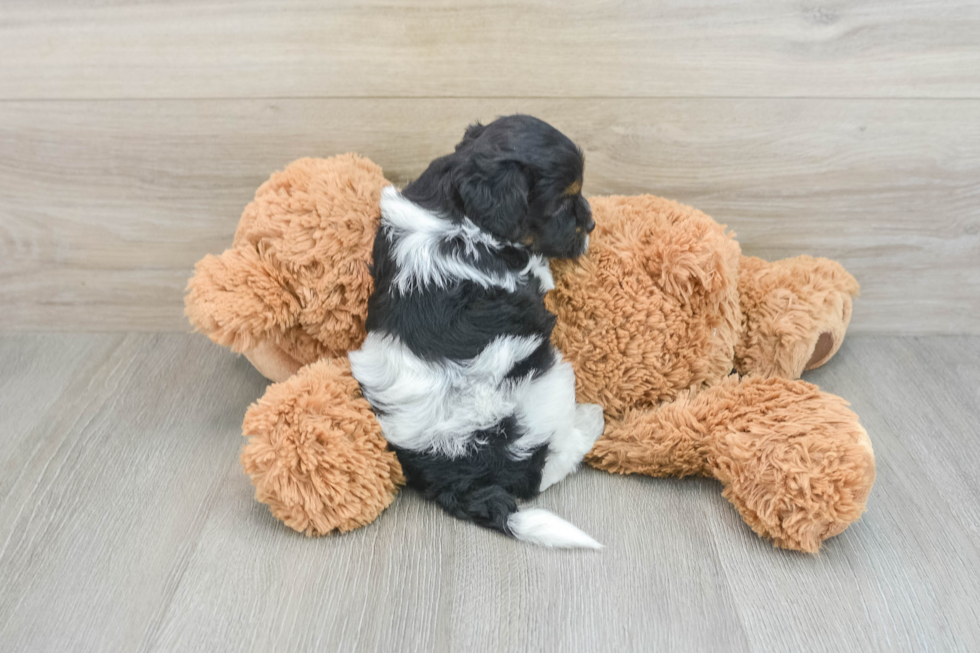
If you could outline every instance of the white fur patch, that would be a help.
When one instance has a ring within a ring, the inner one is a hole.
[[[503,274],[492,273],[475,268],[459,255],[448,255],[440,249],[440,243],[452,240],[462,240],[464,255],[477,260],[481,252],[476,246],[481,245],[491,250],[500,250],[505,244],[483,231],[467,218],[458,224],[437,215],[404,198],[393,185],[383,189],[381,200],[382,222],[392,245],[391,252],[397,267],[394,283],[399,292],[404,294],[432,285],[443,288],[453,281],[466,280],[474,282],[485,288],[499,287],[512,292],[532,274],[539,278],[545,290],[551,290],[554,286],[547,260],[538,254],[532,255],[529,264],[520,271]]]
[[[547,292],[554,289],[555,286],[549,263],[547,259],[537,255],[533,255],[528,265],[529,272],[538,278],[543,291]]]
[[[569,362],[560,360],[560,354],[554,352],[560,361],[543,374],[528,383],[520,399],[516,416],[525,433],[508,448],[516,459],[524,458],[540,445],[548,443],[553,436],[572,431],[574,427],[575,411],[575,377],[573,368]]]
[[[531,354],[541,342],[541,337],[500,336],[493,341],[476,357],[468,360],[435,362],[419,359],[395,336],[372,331],[367,337],[360,350],[349,355],[353,377],[361,384],[364,396],[376,410],[385,438],[393,445],[411,450],[439,453],[455,458],[464,455],[469,447],[478,443],[473,440],[476,431],[492,427],[504,418],[517,412],[520,400],[526,393],[530,379],[510,380],[504,378],[514,365]]]
[[[508,520],[508,527],[513,535],[518,539],[543,546],[566,548],[584,548],[601,549],[602,545],[573,525],[552,513],[542,509],[528,509],[518,511],[510,516]]]
[[[604,418],[602,408],[595,404],[577,404],[574,410],[574,428],[566,430],[556,431],[549,443],[548,457],[542,472],[542,478],[539,491],[544,491],[576,470],[584,457],[604,431]]]

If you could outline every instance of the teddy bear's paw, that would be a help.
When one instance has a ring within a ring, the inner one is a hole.
[[[286,380],[296,373],[303,366],[299,361],[270,339],[261,340],[254,348],[242,352],[257,371],[268,379],[274,382],[281,382]]]
[[[852,301],[859,291],[858,283],[839,263],[826,259],[803,256],[771,262],[743,256],[739,286],[743,323],[742,333],[735,352],[736,366],[741,374],[768,377],[799,378],[803,371],[813,369],[827,362],[839,350],[852,315]]]
[[[809,359],[804,367],[804,371],[815,369],[821,366],[833,356],[839,348],[841,339],[837,337],[837,334],[831,331],[824,331],[818,336]]]

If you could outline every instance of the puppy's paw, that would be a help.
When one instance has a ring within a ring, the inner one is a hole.
[[[602,408],[595,404],[577,404],[575,409],[574,428],[571,432],[564,432],[555,436],[549,443],[549,453],[542,475],[540,491],[543,491],[575,471],[585,456],[591,449],[597,439],[602,435],[604,428],[604,420]]]
[[[575,429],[579,431],[591,446],[602,434],[604,430],[604,418],[601,406],[594,404],[577,404],[575,414]]]

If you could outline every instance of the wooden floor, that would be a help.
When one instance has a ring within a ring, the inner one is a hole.
[[[977,651],[980,638],[980,337],[850,337],[832,363],[807,378],[850,400],[874,440],[878,475],[865,517],[813,557],[773,549],[750,531],[721,496],[716,482],[619,477],[586,469],[537,499],[606,543],[601,553],[540,550],[451,519],[407,492],[371,526],[345,536],[309,540],[281,526],[252,498],[251,485],[239,467],[240,425],[245,408],[262,393],[266,383],[245,362],[199,337],[181,334],[15,335],[0,338],[0,651],[279,651],[316,650],[449,651],[808,650]]]

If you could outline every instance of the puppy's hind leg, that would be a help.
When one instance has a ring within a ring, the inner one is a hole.
[[[542,472],[542,480],[539,490],[543,491],[576,470],[584,457],[604,431],[604,421],[602,408],[595,404],[576,404],[575,409],[574,428],[563,433],[556,433],[549,442],[547,459]]]
[[[536,447],[547,444],[547,457],[542,469],[541,492],[574,471],[605,429],[602,408],[593,404],[575,404],[575,373],[570,363],[560,359],[561,354],[554,350],[553,355],[559,361],[544,374],[533,380],[521,400],[517,416],[525,434],[511,446],[511,453],[519,457],[525,456]]]

